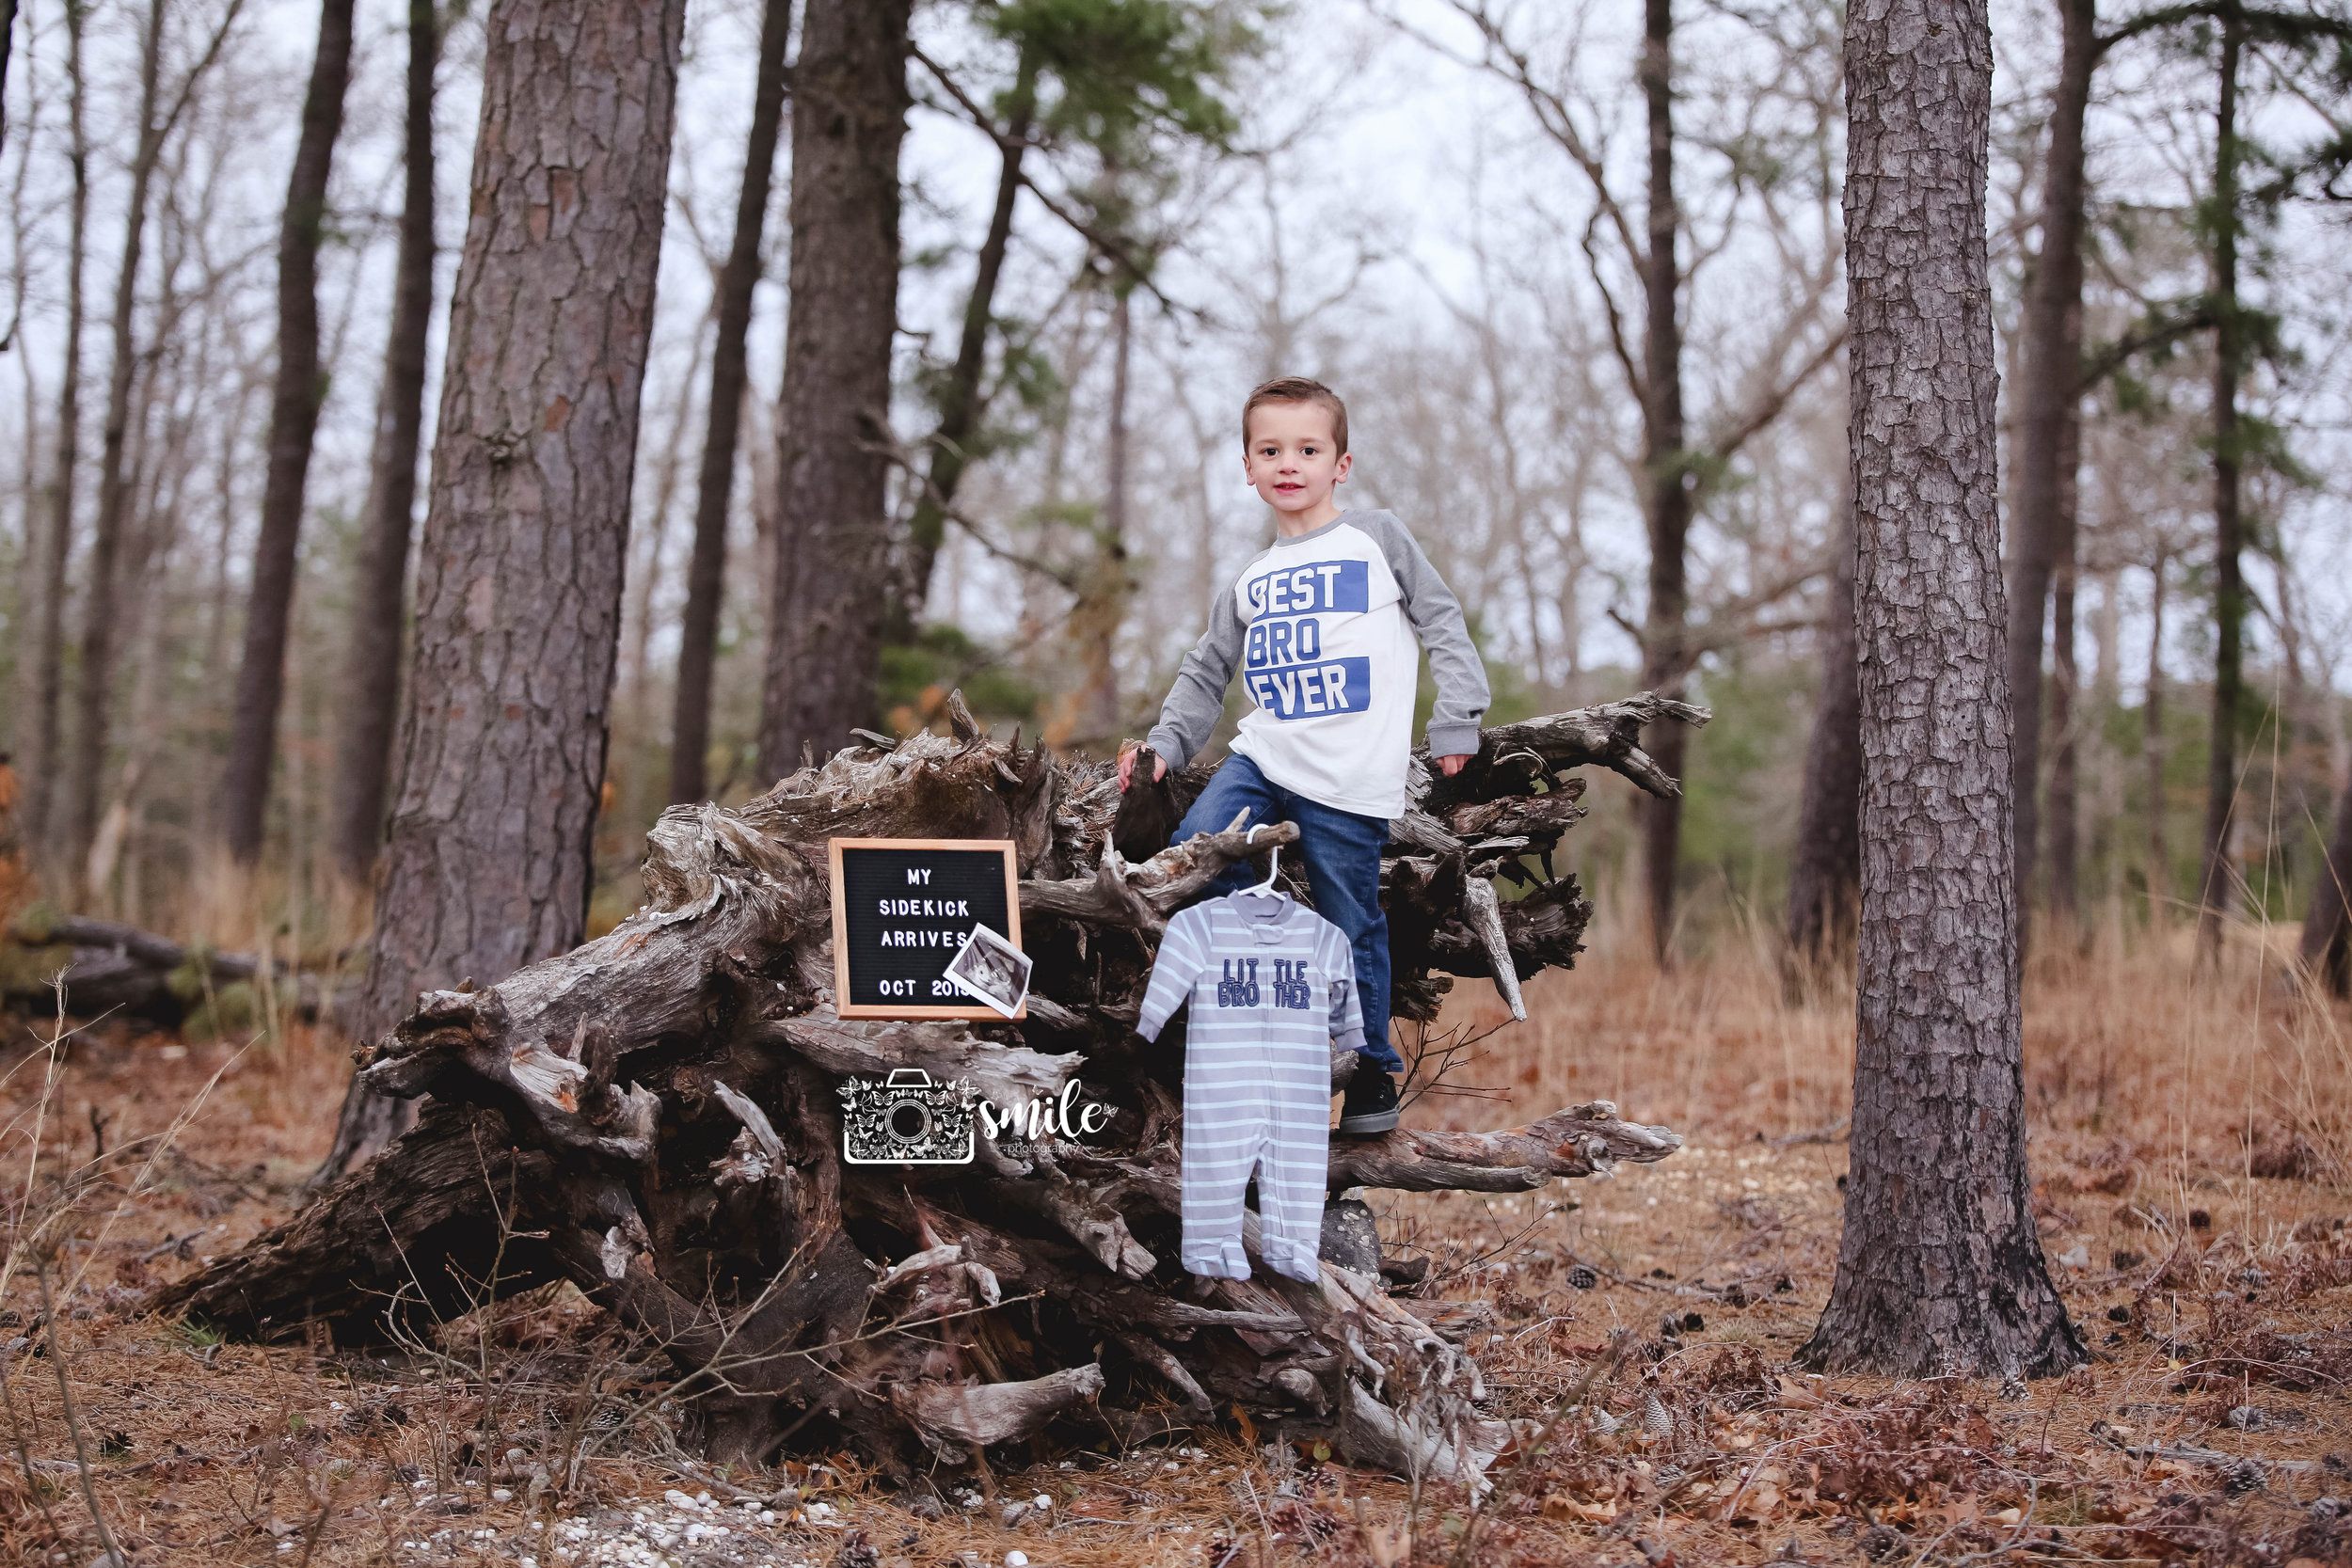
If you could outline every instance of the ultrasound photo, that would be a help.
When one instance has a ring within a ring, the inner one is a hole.
[[[946,970],[946,977],[956,988],[1008,1018],[1017,1013],[1025,996],[1032,961],[1003,936],[984,925],[976,925]]]

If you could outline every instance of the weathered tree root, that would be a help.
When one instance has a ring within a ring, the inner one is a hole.
[[[477,992],[432,991],[393,1033],[358,1053],[370,1087],[430,1101],[415,1131],[246,1249],[160,1292],[156,1303],[259,1338],[326,1319],[349,1339],[554,1279],[568,1279],[669,1354],[715,1459],[760,1462],[786,1441],[851,1445],[889,1468],[1064,1429],[1129,1442],[1239,1409],[1391,1469],[1473,1477],[1509,1440],[1458,1338],[1470,1315],[1454,1304],[1397,1302],[1373,1275],[1326,1264],[1318,1282],[1196,1280],[1177,1268],[1180,1038],[1147,1047],[1130,1029],[1167,916],[1271,839],[1218,832],[1131,863],[1112,847],[1120,817],[1178,810],[1206,776],[1190,769],[1122,799],[1108,768],[987,738],[953,701],[954,734],[846,751],[739,808],[672,808],[648,837],[646,906],[610,934]],[[1568,768],[1599,762],[1659,792],[1676,788],[1633,744],[1641,725],[1664,716],[1703,722],[1705,712],[1646,696],[1498,729],[1456,779],[1416,778],[1422,804],[1397,823],[1383,871],[1402,1013],[1428,1017],[1451,974],[1487,974],[1518,1015],[1519,978],[1572,961],[1590,908],[1549,857],[1581,810]],[[824,846],[828,835],[1010,838],[1018,845],[1025,942],[1036,962],[1024,1024],[844,1022],[834,1010]],[[1503,1132],[1396,1132],[1332,1144],[1330,1189],[1518,1191],[1673,1153],[1681,1139],[1595,1101]],[[1112,1115],[1101,1135],[979,1143],[969,1166],[853,1166],[842,1161],[838,1081],[900,1068],[967,1081],[993,1106],[1052,1102],[1073,1082]],[[1525,891],[1502,902],[1486,879],[1498,874]]]

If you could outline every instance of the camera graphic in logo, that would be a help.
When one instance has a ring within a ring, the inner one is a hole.
[[[936,1085],[924,1069],[899,1069],[879,1082],[869,1077],[851,1077],[842,1084],[844,1159],[850,1164],[956,1164],[972,1163],[975,1155],[974,1085],[961,1079]]]

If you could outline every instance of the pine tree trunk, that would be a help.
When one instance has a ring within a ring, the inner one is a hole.
[[[850,728],[874,722],[882,621],[888,594],[887,485],[891,368],[899,266],[899,150],[911,100],[906,82],[910,0],[808,0],[794,80],[790,282],[780,444],[781,481],[759,739],[760,779],[770,782],[797,768],[804,745],[821,756],[850,741]]]
[[[707,402],[707,432],[699,469],[694,531],[676,671],[668,799],[673,804],[706,800],[711,694],[723,590],[727,531],[747,371],[745,346],[761,264],[763,237],[786,87],[785,58],[791,10],[789,0],[766,0],[759,37],[755,101],[731,250],[719,280],[714,350]]]
[[[2090,82],[2099,58],[2095,0],[2061,0],[2062,41],[2060,70],[2049,122],[2040,230],[2041,247],[2028,294],[2025,333],[2026,361],[2017,439],[2013,562],[2009,597],[2008,673],[2015,727],[2010,786],[2016,813],[2015,854],[2021,944],[2027,934],[2038,832],[2037,800],[2042,713],[2043,624],[2049,606],[2066,487],[2062,473],[2067,424],[2081,390],[2080,312],[2085,170],[2084,125]]]
[[[19,5],[18,0],[5,0],[0,5],[0,88],[5,87],[13,44],[13,25],[18,14]],[[6,125],[5,114],[0,114],[0,148],[4,148]]]
[[[1820,631],[1822,683],[1807,749],[1788,920],[1788,981],[1800,990],[1807,972],[1845,960],[1851,951],[1860,875],[1859,802],[1861,766],[1854,611],[1856,529],[1850,502],[1840,517],[1837,552]]]
[[[248,865],[259,857],[263,841],[307,480],[326,384],[320,361],[317,262],[335,142],[340,134],[350,71],[354,0],[322,0],[318,38],[281,223],[278,253],[278,366],[267,448],[267,468],[223,793],[227,845],[233,859]]]
[[[483,96],[466,242],[456,282],[417,593],[415,648],[367,980],[349,1022],[361,1040],[373,1039],[405,1014],[421,990],[491,982],[582,940],[591,879],[591,837],[603,781],[642,388],[664,209],[684,0],[648,7],[622,0],[500,0],[487,18]],[[356,1083],[324,1175],[347,1169],[389,1126]]]
[[[433,132],[435,80],[440,47],[436,0],[410,0],[405,118],[405,175],[390,324],[367,503],[357,562],[329,830],[332,851],[346,877],[362,883],[373,870],[380,845],[389,761],[397,722],[405,578],[411,539],[434,287],[436,163]]]
[[[2224,918],[2236,905],[2235,871],[2228,855],[2236,785],[2236,740],[2242,701],[2242,629],[2245,610],[2237,404],[2240,372],[2237,314],[2237,82],[2243,38],[2242,23],[2231,18],[2223,24],[2217,145],[2213,273],[2216,323],[2216,358],[2213,388],[2216,567],[2214,577],[2216,650],[2206,812],[2202,843],[2198,951],[2200,964],[2217,964],[2222,945]]]
[[[1105,490],[1088,600],[1073,612],[1081,634],[1084,687],[1079,706],[1081,736],[1111,748],[1119,734],[1120,709],[1116,644],[1131,591],[1126,536],[1130,443],[1128,421],[1131,359],[1132,315],[1130,295],[1124,288],[1117,290],[1112,304],[1112,383],[1107,415]]]
[[[60,847],[78,885],[80,866],[98,826],[100,796],[110,738],[119,564],[131,485],[125,470],[131,396],[139,356],[134,338],[136,293],[151,180],[163,137],[154,122],[163,41],[164,0],[150,0],[141,35],[138,133],[111,315],[112,355],[102,443],[97,515],[85,588],[81,657],[76,695],[76,727],[67,772]]]
[[[1646,0],[1645,50],[1639,75],[1647,108],[1648,149],[1647,254],[1644,261],[1645,307],[1644,452],[1650,553],[1643,685],[1663,694],[1678,697],[1689,670],[1685,641],[1688,602],[1686,547],[1693,511],[1681,376],[1680,277],[1677,256],[1679,222],[1675,187],[1673,109],[1672,0]],[[1677,882],[1682,800],[1679,794],[1645,800],[1645,848],[1647,898],[1654,954],[1662,964],[1670,956]],[[1684,776],[1689,732],[1679,724],[1664,723],[1646,738],[1661,768],[1677,778]]]
[[[2346,913],[2352,903],[2346,893],[2352,889],[2352,774],[2348,772],[2343,788],[2339,791],[2327,855],[2320,866],[2301,933],[2299,955],[2308,974],[2341,997],[2352,989],[2352,917]]]
[[[31,667],[26,696],[32,722],[19,732],[30,742],[19,765],[24,784],[21,821],[37,867],[56,880],[53,829],[65,757],[61,726],[67,597],[78,476],[88,187],[88,158],[82,52],[85,14],[77,6],[66,8],[69,137],[67,150],[70,178],[64,331],[54,471],[45,493],[31,579],[39,585],[31,606]]]
[[[1037,61],[1026,49],[1019,59],[1000,149],[999,176],[990,225],[977,256],[975,280],[964,309],[957,357],[939,394],[939,420],[931,439],[924,488],[913,512],[907,563],[899,593],[898,635],[911,635],[924,610],[938,553],[943,545],[947,515],[972,457],[982,409],[980,392],[993,298],[1009,246],[1024,162],[1034,114]]]
[[[2081,420],[2075,400],[2071,395],[2060,422],[2060,499],[2053,531],[2051,734],[2053,752],[2048,788],[2047,881],[2050,905],[2063,933],[2070,942],[2081,934],[2078,874],[2080,739],[2083,723],[2079,673],[2075,649],[2078,574],[2078,480]],[[2067,336],[2079,346],[2079,308]]]
[[[1846,36],[1849,161],[1845,202],[1851,322],[1851,428],[1858,542],[1856,597],[1862,752],[1862,901],[1851,1174],[1836,1274],[1824,1316],[1801,1356],[1815,1367],[1897,1376],[2048,1374],[2078,1364],[2084,1353],[2045,1271],[2027,1195],[2010,799],[2009,692],[1997,504],[1995,376],[1984,219],[1993,55],[1985,7],[1875,0],[1849,10]]]

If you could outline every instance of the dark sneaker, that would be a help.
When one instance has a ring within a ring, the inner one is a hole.
[[[1343,1135],[1373,1135],[1394,1129],[1399,1123],[1399,1097],[1391,1075],[1366,1061],[1361,1061],[1345,1086],[1337,1132]]]

